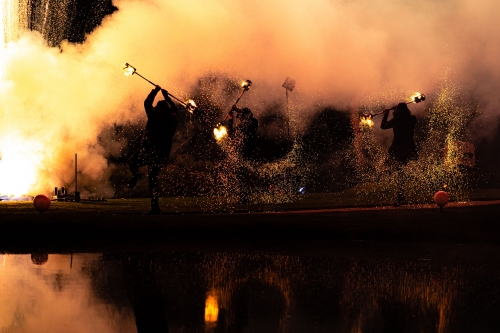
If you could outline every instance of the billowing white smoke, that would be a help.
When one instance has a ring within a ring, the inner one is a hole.
[[[21,137],[29,145],[36,141],[36,162],[21,161],[13,163],[36,165],[35,180],[24,189],[30,193],[48,191],[56,184],[71,183],[73,175],[72,160],[75,152],[79,153],[79,164],[83,174],[94,180],[104,179],[107,164],[96,138],[103,126],[115,123],[143,119],[142,101],[152,86],[137,77],[125,78],[120,69],[122,64],[129,61],[139,72],[178,96],[185,98],[197,78],[208,73],[222,73],[236,79],[252,79],[252,92],[245,96],[245,103],[258,113],[266,102],[278,99],[283,93],[282,83],[288,75],[298,82],[293,97],[301,100],[304,111],[311,110],[320,102],[341,106],[356,104],[366,96],[396,89],[415,90],[431,95],[445,71],[451,68],[462,85],[487,102],[487,113],[496,109],[500,104],[498,95],[500,76],[498,35],[500,31],[496,16],[500,9],[500,2],[489,0],[480,3],[472,0],[444,1],[439,2],[388,0],[364,1],[318,0],[313,1],[285,0],[266,1],[202,0],[175,1],[171,0],[118,0],[113,3],[120,9],[104,20],[82,45],[63,43],[60,48],[48,47],[41,33],[20,31],[18,38],[2,47],[0,57],[0,138]],[[0,173],[0,193],[6,192],[2,187],[7,181],[15,184],[26,178],[26,170],[15,175]],[[3,40],[7,39],[6,26],[6,11],[19,2],[10,0],[2,4]]]

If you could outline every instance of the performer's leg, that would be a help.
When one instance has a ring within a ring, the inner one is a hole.
[[[129,181],[127,187],[132,188],[137,184],[138,180],[142,178],[143,174],[139,172],[139,167],[145,165],[142,150],[144,148],[139,148],[141,149],[136,150],[128,160],[127,163],[130,170],[133,176],[132,177]]]
[[[404,169],[405,163],[401,163],[396,171],[397,195],[397,199],[396,204],[397,206],[407,204],[406,197],[404,192],[404,188],[406,180],[405,170]]]
[[[151,210],[146,214],[162,214],[159,206],[159,183],[158,178],[160,174],[162,169],[162,165],[154,164],[148,167],[148,175],[149,189],[151,200]]]

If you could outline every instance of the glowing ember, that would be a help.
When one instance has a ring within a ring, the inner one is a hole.
[[[11,134],[0,138],[0,194],[4,194],[16,197],[28,194],[35,184],[37,180],[37,174],[42,158],[42,146],[39,142],[23,140],[19,135]]]
[[[360,126],[366,127],[368,128],[372,128],[374,125],[374,123],[371,115],[367,114],[360,117],[360,123],[359,121]]]
[[[215,128],[214,129],[214,136],[217,141],[220,141],[224,139],[227,135],[227,128],[224,126],[220,124]]]
[[[214,291],[207,295],[207,296],[205,308],[205,322],[209,323],[213,323],[217,322],[219,310],[218,301],[217,299]]]
[[[133,75],[136,71],[136,69],[134,67],[127,63],[126,62],[123,66],[123,69],[125,76],[129,76]]]

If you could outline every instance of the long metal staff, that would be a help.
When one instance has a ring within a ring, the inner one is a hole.
[[[227,114],[223,121],[217,124],[215,128],[214,129],[214,136],[217,141],[221,141],[228,135],[227,128],[222,124],[228,119],[229,115],[230,114]],[[244,80],[240,85],[242,89],[241,93],[234,104],[232,105],[234,106],[237,104],[245,92],[248,91],[252,83],[250,80]]]
[[[249,90],[252,83],[250,80],[246,80],[241,83],[242,92],[241,93],[234,104],[233,105],[233,106],[237,105],[237,104],[244,94],[245,92]],[[229,116],[229,114],[224,118],[223,122],[225,122]]]
[[[406,104],[417,103],[419,103],[425,100],[425,95],[420,93],[415,93],[411,98],[412,100],[408,102],[406,102]],[[390,108],[380,112],[373,114],[364,114],[363,117],[371,119],[372,118],[375,116],[382,114],[387,110],[394,110],[397,106],[397,105]]]
[[[135,74],[137,75],[154,86],[158,86],[157,85],[137,72],[136,68],[129,64],[130,63],[125,63],[123,66],[124,73],[126,76],[130,76]],[[168,91],[168,95],[179,102],[182,105],[191,113],[195,113],[194,112],[197,108],[197,106],[195,102],[191,99],[187,101],[183,101],[178,98],[170,93]]]

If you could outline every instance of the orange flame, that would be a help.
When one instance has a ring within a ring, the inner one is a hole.
[[[245,90],[249,90],[249,89],[252,84],[253,83],[249,80],[245,80],[241,82],[240,86]]]
[[[365,115],[360,117],[360,126],[368,128],[372,128],[374,125],[374,123],[372,117],[369,115]]]
[[[411,97],[411,102],[414,103],[418,103],[424,100],[425,100],[425,95],[418,92],[415,92]]]
[[[226,127],[222,125],[218,125],[218,127],[214,128],[214,136],[217,141],[221,141],[222,140],[227,136],[227,129]]]
[[[197,108],[197,106],[194,100],[190,99],[184,104],[186,104],[185,106],[188,112],[193,113]]]
[[[134,67],[127,63],[125,63],[122,68],[123,68],[124,74],[126,76],[130,76],[134,74],[136,70]]]

